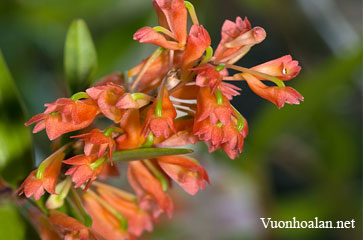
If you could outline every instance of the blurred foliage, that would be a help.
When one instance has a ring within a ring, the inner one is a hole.
[[[23,105],[16,87],[4,60],[1,51],[0,53],[0,108],[3,112],[0,116],[0,176],[10,185],[15,188],[18,186],[19,182],[26,177],[33,166],[33,160],[32,147],[29,130],[24,127],[25,117]]]
[[[82,91],[87,88],[88,88],[96,71],[97,65],[97,54],[90,34],[86,24],[83,20],[80,19],[73,21],[68,31],[66,40],[65,45],[64,56],[64,60],[65,72],[67,81],[71,94],[73,94]]]
[[[21,240],[26,238],[25,225],[21,215],[19,213],[15,205],[9,204],[3,204],[1,205],[0,206],[0,231],[2,235],[2,239],[8,239]]]
[[[19,208],[8,200],[1,199],[3,200],[0,203],[0,227],[1,239],[22,240],[27,239],[31,239],[35,240],[40,239],[36,236],[38,235],[30,223],[29,219],[24,218],[19,210]]]

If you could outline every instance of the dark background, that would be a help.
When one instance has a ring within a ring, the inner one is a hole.
[[[299,105],[289,105],[279,110],[272,104],[253,94],[244,83],[236,83],[243,89],[242,94],[234,98],[233,103],[248,120],[250,129],[241,158],[231,161],[222,151],[209,155],[204,144],[197,145],[197,151],[210,175],[212,184],[206,190],[192,197],[183,192],[176,185],[173,192],[176,206],[175,216],[171,220],[163,219],[155,227],[155,232],[144,234],[144,239],[216,239],[361,239],[362,233],[362,85],[362,40],[362,2],[358,0],[203,0],[191,2],[195,5],[199,20],[210,33],[214,50],[220,39],[220,30],[224,20],[247,16],[253,25],[265,28],[268,39],[253,48],[238,64],[247,68],[287,54],[300,61],[303,70],[298,77],[286,83],[300,91],[306,100]],[[113,71],[127,71],[154,50],[153,46],[139,44],[132,40],[133,33],[144,25],[154,26],[158,23],[150,0],[61,0],[2,0],[0,4],[0,47],[25,104],[29,117],[44,110],[43,105],[65,95],[63,63],[63,48],[67,29],[74,18],[82,18],[87,22],[97,49],[99,66],[97,72],[97,79]],[[291,220],[293,216],[300,220],[310,221],[317,217],[321,220],[356,220],[356,229],[264,229],[260,217],[270,217],[274,220]],[[37,163],[50,153],[49,142],[44,133],[33,135]],[[16,239],[26,239],[26,232],[18,227],[12,236]],[[0,224],[0,232],[13,231],[5,224]],[[10,109],[1,109],[1,114],[12,114]],[[0,208],[0,213],[8,212],[5,205]]]

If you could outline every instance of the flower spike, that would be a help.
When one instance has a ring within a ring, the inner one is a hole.
[[[146,231],[151,231],[159,216],[165,212],[171,218],[173,211],[173,201],[169,194],[174,181],[192,196],[211,183],[206,169],[195,159],[181,154],[189,154],[192,150],[174,148],[204,141],[210,153],[221,148],[231,159],[239,158],[249,131],[247,120],[232,104],[234,97],[241,94],[241,89],[228,81],[245,81],[254,93],[270,101],[280,108],[287,104],[298,104],[305,99],[294,89],[285,85],[287,81],[296,77],[302,70],[298,62],[288,55],[251,67],[238,66],[234,64],[266,38],[266,31],[260,27],[254,27],[247,18],[238,17],[233,21],[227,20],[223,23],[220,42],[213,51],[210,34],[200,23],[191,2],[180,0],[152,0],[153,7],[158,17],[158,23],[155,27],[143,26],[133,34],[133,39],[141,43],[150,43],[159,47],[129,70],[124,69],[123,74],[116,72],[107,75],[99,80],[92,86],[67,98],[61,98],[49,104],[44,112],[31,118],[25,125],[35,124],[34,133],[45,129],[50,140],[60,139],[54,142],[54,147],[63,146],[39,165],[38,169],[31,172],[19,189],[19,193],[38,200],[46,191],[51,194],[45,204],[37,200],[34,220],[42,239],[78,239],[135,240]],[[128,192],[101,182],[120,175],[117,164],[113,164],[113,159],[127,165],[127,180],[133,192]],[[265,85],[264,81],[272,81],[276,86]],[[65,133],[76,131],[70,139]],[[188,12],[191,20],[188,24]],[[63,212],[57,212],[60,206]],[[58,177],[62,180],[57,184]]]

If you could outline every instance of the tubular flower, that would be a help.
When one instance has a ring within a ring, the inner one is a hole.
[[[162,147],[183,146],[189,144],[195,144],[198,140],[198,139],[193,133],[193,126],[194,120],[193,118],[191,119],[184,119],[176,120],[175,124],[176,130],[177,133],[172,135],[168,138],[164,138],[159,140],[159,143],[156,145]]]
[[[98,175],[100,175],[106,162],[104,157],[99,158],[97,155],[78,155],[66,160],[62,161],[66,164],[73,165],[70,169],[68,169],[65,175],[72,175],[72,181],[76,183],[75,188],[77,188],[87,182],[85,189],[87,189],[93,181],[97,179]]]
[[[267,62],[251,68],[251,70],[253,70],[266,74],[279,78],[281,80],[286,81],[291,79],[297,76],[301,70],[301,67],[297,64],[299,64],[298,61],[292,59],[291,55],[287,55],[277,59]],[[266,80],[262,78],[257,76],[256,77],[261,80]]]
[[[248,125],[246,119],[242,117],[242,122],[243,120],[242,126],[238,126],[238,124],[234,123],[233,123],[229,125],[223,125],[222,127],[224,134],[222,142],[223,142],[222,146],[221,146],[228,156],[232,159],[233,159],[239,156],[239,153],[241,153],[243,148],[244,142],[244,137],[245,139],[248,133]]]
[[[169,71],[170,63],[174,67],[180,64],[182,55],[180,52],[176,51],[173,57],[169,54],[171,52],[163,51],[151,64],[141,78],[137,90],[146,92],[148,90],[153,88],[159,84],[164,77]],[[140,74],[143,68],[146,63],[151,57],[145,59],[139,64],[128,71],[128,76],[131,77]]]
[[[195,195],[200,189],[204,190],[206,186],[206,182],[210,184],[210,181],[206,170],[193,160],[185,157],[177,156],[166,156],[157,158],[157,161],[160,166],[166,173],[170,177],[174,180],[187,192],[192,195]]]
[[[285,103],[292,104],[300,104],[299,100],[303,101],[304,99],[302,95],[294,89],[290,87],[278,87],[276,86],[270,87],[266,85],[252,75],[247,73],[243,73],[242,76],[247,82],[252,91],[254,92],[261,97],[266,99],[270,101],[276,105],[279,109],[283,107]]]
[[[129,163],[128,171],[127,174],[128,180],[130,184],[138,196],[140,207],[145,210],[151,211],[155,218],[159,216],[163,211],[167,212],[168,216],[171,217],[173,209],[173,205],[171,200],[169,196],[163,191],[162,186],[158,179],[154,177],[152,173],[148,169],[141,161],[134,161]]]
[[[39,200],[42,195],[47,191],[48,193],[55,194],[55,189],[61,168],[62,160],[64,159],[65,153],[63,152],[65,148],[63,147],[57,151],[42,162],[37,170],[32,171],[22,184],[18,189],[17,192],[21,192],[18,194],[20,195],[24,193],[27,198],[31,197],[33,194],[35,200]]]
[[[121,109],[137,109],[141,108],[149,103],[152,98],[152,97],[142,93],[136,93],[132,94],[128,93],[126,93],[121,96],[116,105],[116,107],[120,108]]]
[[[209,87],[203,87],[205,88],[200,88],[197,99],[197,108],[196,121],[199,122],[208,118],[214,126],[219,120],[223,124],[229,124],[231,119],[231,115],[234,114],[231,107],[228,99],[222,94],[218,95],[219,101],[213,93],[212,95]]]
[[[207,64],[202,66],[191,69],[194,70],[198,70],[198,74],[196,78],[196,85],[200,87],[207,87],[211,88],[211,93],[214,93],[217,87],[218,87],[222,94],[229,100],[230,100],[235,96],[239,95],[241,93],[237,92],[241,90],[241,89],[232,84],[226,83],[222,81],[223,77],[224,76],[228,76],[228,72],[227,69],[223,69],[222,71],[218,71],[215,66],[214,66],[210,64]]]
[[[131,240],[135,239],[131,234],[124,230],[121,222],[118,218],[98,202],[93,195],[87,193],[83,195],[85,206],[92,219],[92,228],[96,232],[101,236],[107,240]]]
[[[182,75],[181,79],[184,80],[187,76],[189,72],[189,71],[193,66],[195,61],[200,58],[209,46],[210,46],[211,42],[210,36],[203,26],[197,25],[193,25],[190,30],[188,37],[188,40],[183,58],[182,59],[181,67],[182,71]]]
[[[252,46],[261,42],[265,39],[266,33],[264,29],[259,27],[252,28],[250,23],[246,17],[243,21],[240,17],[237,17],[235,22],[228,20],[225,21],[222,27],[222,38],[215,52],[214,56],[216,61],[224,62],[237,57],[238,59],[246,53]]]
[[[38,114],[32,117],[25,125],[27,126],[37,122],[33,130],[33,133],[37,133],[45,128],[48,136],[51,141],[57,138],[66,133],[82,129],[90,125],[93,121],[97,113],[98,109],[97,105],[90,99],[73,101],[73,100],[65,98],[61,98],[50,104],[44,104],[47,108],[44,113]]]
[[[174,50],[182,50],[186,42],[186,38],[187,36],[186,32],[187,22],[187,11],[183,0],[154,0],[153,3],[154,8],[157,13],[159,17],[159,21],[160,27],[153,28],[149,27],[144,27],[140,29],[134,34],[133,39],[142,43],[151,43],[167,49]],[[160,30],[162,33],[157,32],[156,29]]]
[[[141,134],[142,132],[142,127],[140,123],[140,117],[139,110],[137,109],[129,109],[124,115],[120,123],[120,127],[126,132],[120,136],[116,139],[117,146],[117,150],[133,149],[136,148],[140,147],[145,141],[145,137]]]
[[[172,50],[181,50],[182,48],[177,42],[173,41],[168,41],[164,35],[155,31],[153,28],[149,27],[144,27],[140,29],[134,34],[133,39],[141,43],[151,43],[164,48]]]
[[[110,160],[112,164],[112,152],[114,151],[116,144],[114,140],[111,135],[112,133],[107,132],[103,132],[98,129],[92,129],[91,132],[74,136],[71,137],[74,138],[81,138],[82,141],[85,141],[84,151],[86,156],[94,155],[98,155],[99,158],[103,156],[106,150],[107,149]]]
[[[210,152],[211,152],[217,149],[220,145],[223,139],[223,132],[220,123],[213,125],[212,124],[209,120],[210,119],[206,119],[202,121],[194,121],[194,125],[193,130],[194,134],[201,140],[204,141],[214,147],[212,151],[212,147],[209,147]]]
[[[139,208],[135,200],[137,199],[130,199],[129,195],[124,197],[125,193],[111,187],[101,187],[103,186],[97,188],[98,191],[101,197],[113,207],[118,211],[127,219],[128,223],[128,231],[132,234],[136,236],[140,236],[144,230],[151,231],[153,227],[152,222],[152,217],[145,211]]]
[[[198,70],[198,74],[196,78],[196,85],[202,87],[207,87],[211,88],[212,93],[214,93],[215,89],[219,86],[222,80],[222,77],[215,67],[209,64],[207,64],[200,67],[193,68],[192,70]]]
[[[122,116],[123,111],[122,110],[117,108],[116,104],[120,96],[124,93],[124,89],[122,86],[115,84],[111,82],[107,82],[106,85],[98,86],[90,88],[86,90],[87,94],[95,101],[96,101],[101,112],[108,118],[112,120],[117,123],[119,122]]]
[[[168,138],[169,134],[169,127],[173,132],[177,132],[174,125],[174,120],[177,115],[176,111],[172,103],[169,98],[168,90],[164,87],[163,91],[162,100],[158,97],[158,98],[153,104],[147,113],[146,118],[143,129],[143,133],[144,131],[146,137],[150,131],[157,137],[163,135]],[[158,101],[162,101],[162,105],[158,106]]]
[[[159,18],[159,23],[161,27],[167,28],[173,33],[180,45],[184,45],[186,43],[187,35],[187,10],[183,0],[153,0],[153,6]]]
[[[100,240],[101,238],[97,236],[97,234],[93,232],[91,232],[93,231],[82,224],[82,223],[75,219],[61,212],[55,210],[51,210],[50,213],[49,220],[64,237],[64,239],[69,239],[90,240]]]
[[[29,217],[33,224],[36,228],[38,230],[40,239],[49,240],[62,240],[61,236],[59,234],[54,227],[50,222],[48,217],[41,213],[38,209],[34,210],[33,209],[28,211]]]

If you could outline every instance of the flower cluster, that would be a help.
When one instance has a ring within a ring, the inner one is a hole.
[[[188,193],[194,195],[201,189],[205,189],[209,179],[207,172],[195,159],[179,155],[153,154],[152,150],[186,145],[202,141],[206,143],[210,152],[221,149],[232,159],[236,158],[242,151],[245,139],[248,133],[248,124],[243,115],[231,105],[232,98],[240,94],[240,89],[227,81],[246,81],[250,89],[259,96],[270,101],[280,108],[286,103],[298,105],[303,96],[291,87],[286,87],[284,82],[296,77],[302,68],[289,55],[249,68],[233,65],[255,45],[263,41],[267,35],[262,27],[253,27],[247,18],[243,20],[239,16],[235,22],[227,20],[223,23],[220,43],[213,54],[209,33],[198,21],[193,5],[182,0],[153,0],[153,6],[159,18],[159,25],[155,27],[143,27],[134,34],[134,39],[141,43],[148,43],[159,46],[150,56],[128,71],[128,77],[114,72],[91,87],[68,98],[62,98],[45,105],[47,109],[29,120],[25,125],[36,123],[33,132],[35,133],[45,129],[50,140],[65,139],[65,133],[83,130],[72,135],[67,144],[60,148],[44,161],[26,179],[17,191],[29,198],[33,195],[35,200],[40,199],[47,191],[50,195],[45,206],[51,210],[37,220],[42,237],[77,239],[132,239],[142,234],[144,230],[151,231],[154,223],[164,211],[171,218],[173,211],[173,204],[168,192],[173,179]],[[127,179],[135,193],[127,192],[95,180],[118,174],[117,161],[128,153]],[[63,213],[56,209],[65,204],[65,198],[76,207],[81,217]],[[106,118],[114,122],[110,127],[99,129],[97,120],[101,118]],[[136,154],[144,149],[151,149],[150,157],[130,158],[129,154]],[[192,21],[189,31],[187,21],[188,11]],[[239,72],[231,76],[227,69],[232,69]],[[264,81],[271,81],[275,86],[266,85]],[[92,224],[86,223],[87,216],[92,219]],[[84,191],[72,189],[71,185]],[[64,179],[57,184],[58,178]]]

